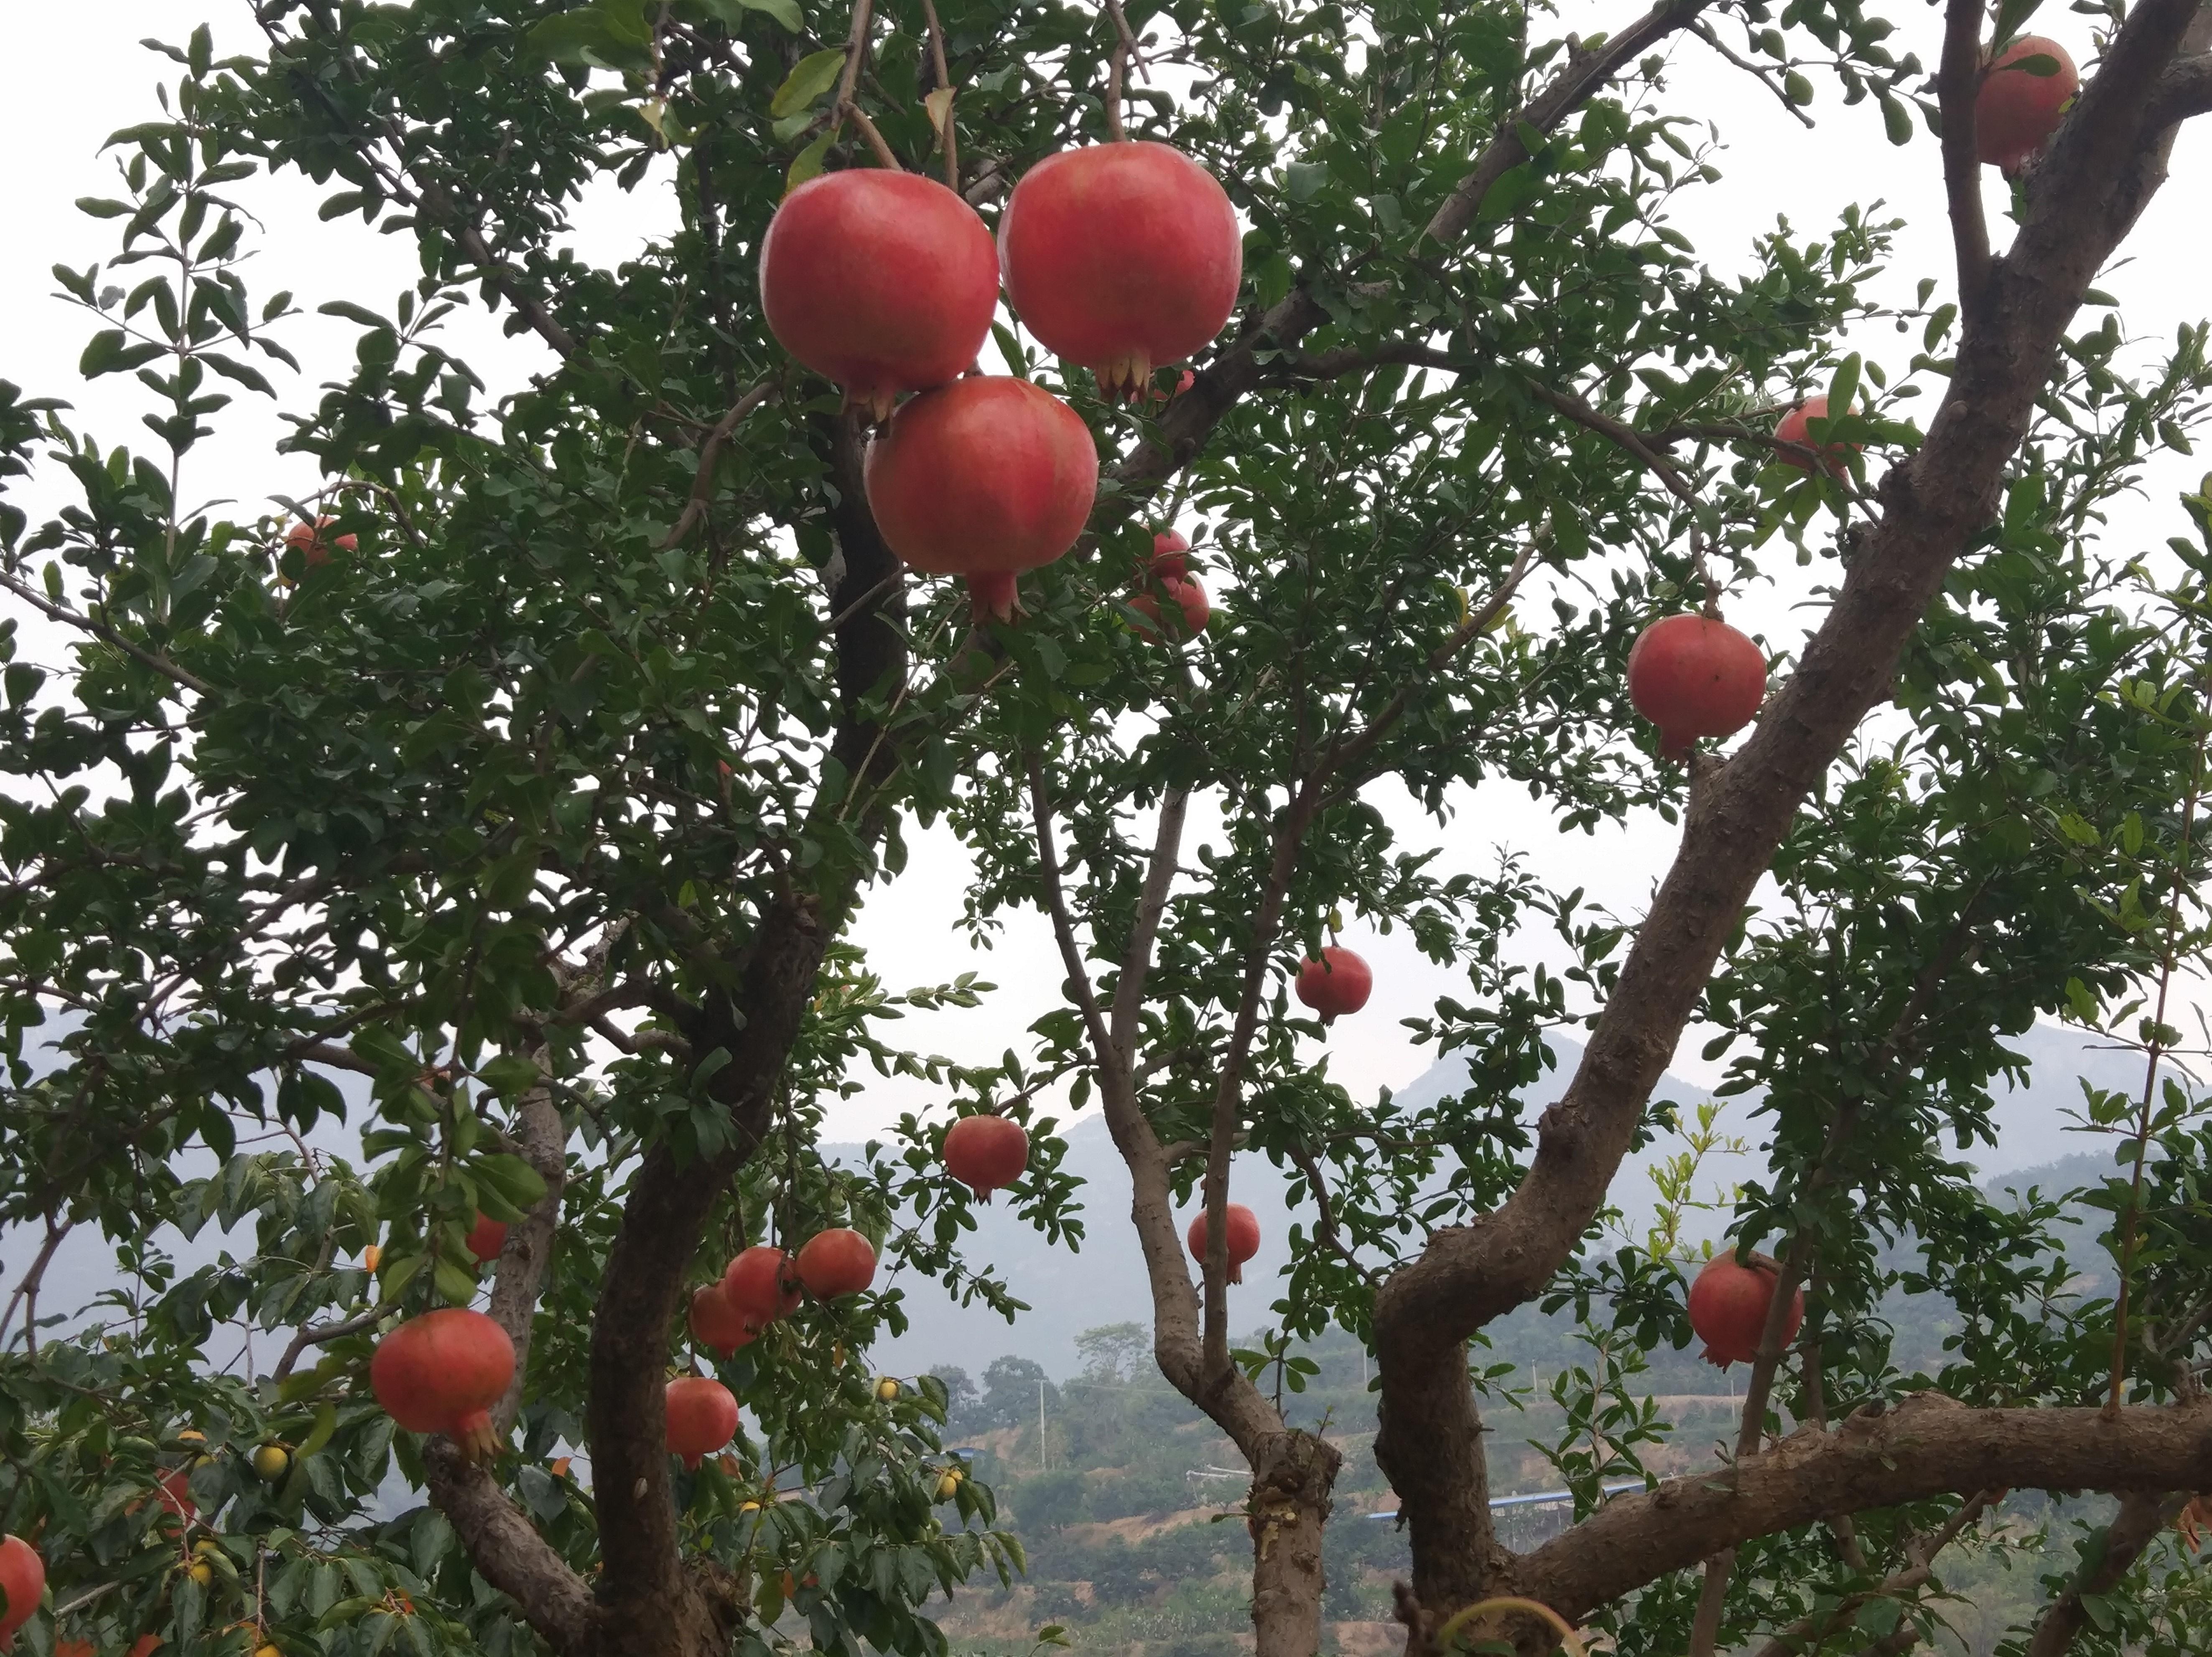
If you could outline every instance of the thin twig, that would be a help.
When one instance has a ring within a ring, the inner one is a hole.
[[[660,544],[659,550],[667,551],[681,544],[705,513],[713,494],[714,471],[723,446],[745,416],[767,399],[778,383],[772,379],[762,380],[748,390],[714,427],[701,446],[700,459],[690,495],[675,525]]]
[[[139,646],[106,624],[52,601],[9,575],[0,574],[0,586],[4,586],[52,619],[82,630],[121,650],[179,685],[203,695],[213,695],[215,688],[167,659]]]
[[[1123,116],[1126,75],[1132,63],[1141,63],[1136,42],[1120,0],[1104,0],[1106,9],[1116,32],[1117,43],[1109,58],[1105,111],[1109,137],[1115,143],[1127,140]]]
[[[881,167],[892,171],[903,171],[902,166],[872,119],[855,104],[848,101],[840,106],[840,118],[849,117],[860,130]]]
[[[841,118],[851,103],[866,51],[872,17],[872,0],[856,0],[846,52],[846,58],[842,70],[833,106]]]
[[[956,127],[953,114],[954,95],[944,35],[933,0],[921,0],[938,91],[945,95],[944,108],[937,132],[942,146],[946,185],[957,193],[960,188]]]

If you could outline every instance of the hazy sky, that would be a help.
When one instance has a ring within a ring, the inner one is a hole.
[[[245,0],[82,0],[70,7],[17,3],[0,5],[0,152],[15,156],[0,221],[0,379],[78,403],[76,422],[107,443],[151,441],[137,421],[144,405],[127,375],[77,386],[73,367],[90,330],[88,318],[55,294],[49,267],[106,258],[115,228],[76,212],[76,197],[122,193],[99,146],[111,130],[158,114],[153,89],[174,67],[137,44],[149,34],[181,42],[202,19],[214,23],[218,52],[250,50],[260,38]],[[1924,135],[1901,151],[1887,143],[1873,104],[1849,109],[1817,72],[1819,128],[1808,132],[1774,100],[1693,40],[1673,47],[1669,106],[1719,124],[1723,184],[1682,193],[1674,219],[1718,270],[1740,268],[1753,237],[1784,212],[1802,233],[1828,226],[1848,203],[1881,203],[1907,222],[1888,279],[1901,300],[1924,274],[1951,286],[1937,150]],[[972,967],[1005,987],[985,1011],[907,1022],[902,1030],[915,1044],[979,1061],[1023,1041],[1022,1029],[1057,997],[1058,962],[1041,926],[1018,928],[980,959],[950,930],[965,880],[961,854],[941,835],[919,843],[908,877],[872,899],[859,925],[877,962],[893,985],[939,981]],[[416,275],[411,241],[316,219],[320,191],[294,178],[240,186],[263,222],[247,280],[257,298],[289,288],[307,306],[343,297],[384,310]],[[1522,792],[1495,789],[1463,801],[1442,837],[1453,866],[1488,867],[1502,844],[1526,852],[1551,882],[1581,885],[1619,914],[1638,915],[1674,844],[1674,832],[1652,817],[1622,832],[1562,840]],[[2178,146],[2172,179],[2101,286],[2120,297],[2126,322],[2148,355],[2201,313],[2205,188],[2212,174],[2212,140],[2201,120]],[[1328,1045],[1334,1075],[1359,1092],[1410,1081],[1428,1062],[1395,1023],[1465,981],[1419,959],[1405,938],[1346,937],[1375,967],[1378,992],[1364,1015],[1339,1023]],[[188,500],[238,499],[249,517],[273,494],[306,495],[317,485],[312,465],[272,452],[283,428],[264,400],[243,397],[186,466]],[[610,262],[674,217],[663,175],[631,196],[599,191],[577,211],[574,243],[584,258]],[[454,318],[447,341],[498,391],[550,361],[533,336],[508,340],[479,313]],[[1808,580],[1779,549],[1771,586],[1731,599],[1731,618],[1792,646],[1819,613],[1803,609]],[[287,406],[301,406],[350,360],[354,326],[310,313],[283,336],[306,367],[302,380],[278,380]],[[2142,507],[2116,519],[2116,530],[2153,547],[2181,528],[2172,497],[2203,464],[2174,456],[2155,476]],[[877,1086],[835,1114],[836,1134],[853,1137],[931,1097],[907,1083]],[[1893,46],[1935,60],[1941,15],[1923,4],[1894,6]],[[1619,26],[1636,9],[1613,3],[1567,6],[1562,25],[1587,32]],[[1918,337],[1881,331],[1856,343],[1901,373]],[[2054,13],[2039,24],[2087,58],[2087,20]],[[1439,834],[1408,810],[1392,812],[1411,838],[1433,844]],[[1991,173],[1989,202],[2000,242],[2004,197]],[[58,655],[52,633],[30,632],[33,655]],[[1690,1041],[1676,1069],[1709,1077]]]

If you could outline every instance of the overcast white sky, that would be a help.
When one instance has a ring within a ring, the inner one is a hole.
[[[94,0],[59,6],[0,3],[0,152],[16,158],[0,194],[0,379],[78,403],[77,422],[108,443],[149,441],[127,375],[80,387],[73,367],[90,330],[86,317],[57,297],[49,267],[106,258],[114,228],[76,212],[76,197],[121,194],[99,146],[111,130],[157,114],[153,88],[173,67],[136,44],[149,34],[181,42],[201,20],[213,22],[218,52],[251,51],[258,39],[246,0]],[[1719,124],[1723,184],[1682,194],[1674,221],[1719,270],[1740,267],[1752,239],[1785,211],[1801,232],[1832,224],[1846,203],[1881,202],[1908,222],[1890,277],[1901,300],[1924,274],[1949,287],[1949,249],[1935,145],[1923,136],[1902,151],[1888,145],[1872,104],[1848,110],[1817,74],[1819,128],[1806,131],[1765,93],[1689,40],[1674,48],[1670,106]],[[860,924],[863,939],[893,985],[940,981],[972,967],[1004,987],[986,1011],[908,1022],[915,1044],[977,1061],[1022,1043],[1022,1028],[1057,998],[1059,964],[1042,927],[1018,930],[980,960],[950,930],[966,876],[958,850],[940,835],[919,845],[910,875],[873,899]],[[416,273],[410,241],[316,219],[319,191],[292,178],[241,187],[265,226],[248,280],[257,296],[289,288],[308,306],[343,297],[385,310]],[[1526,852],[1552,882],[1581,885],[1619,914],[1638,915],[1674,846],[1674,833],[1654,818],[1624,832],[1562,840],[1522,793],[1494,789],[1464,803],[1443,838],[1455,866],[1489,867],[1502,844]],[[2201,313],[2212,140],[2202,121],[2178,146],[2171,181],[2105,281],[2148,355]],[[1375,967],[1378,992],[1365,1014],[1338,1024],[1328,1047],[1334,1075],[1359,1092],[1412,1081],[1428,1062],[1395,1022],[1463,988],[1463,978],[1422,962],[1404,938],[1346,937]],[[307,495],[317,483],[312,467],[272,452],[282,428],[261,399],[242,398],[187,466],[187,499],[239,499],[250,514],[271,494]],[[605,190],[580,209],[575,244],[584,258],[611,263],[674,217],[665,185],[650,182],[633,197]],[[449,324],[448,342],[498,391],[548,362],[535,337],[508,339],[477,314]],[[1774,558],[1775,585],[1732,601],[1730,618],[1791,646],[1816,616],[1802,609],[1807,583],[1782,548]],[[278,382],[288,406],[301,406],[350,360],[353,325],[310,314],[283,337],[306,366],[305,381]],[[2118,529],[2153,547],[2180,528],[2172,498],[2204,464],[2175,456]],[[833,1134],[856,1138],[905,1109],[939,1102],[910,1084],[879,1084],[834,1113]],[[1894,46],[1935,61],[1941,15],[1924,5],[1896,4]],[[1619,26],[1638,9],[1626,0],[1566,7],[1564,24],[1586,32]],[[1917,338],[1884,332],[1857,343],[1901,373]],[[2087,20],[2053,13],[2039,24],[2087,58]],[[1392,814],[1418,841],[1438,837],[1415,813]],[[1990,173],[1990,205],[2001,242],[2004,198]],[[1709,1077],[1690,1041],[1677,1070]],[[34,634],[33,654],[58,653],[52,637]]]

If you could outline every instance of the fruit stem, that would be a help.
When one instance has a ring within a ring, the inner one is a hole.
[[[1105,110],[1109,136],[1113,142],[1126,142],[1123,118],[1124,83],[1127,66],[1139,57],[1137,46],[1120,0],[1103,0],[1106,9],[1116,32],[1118,43],[1109,58]]]

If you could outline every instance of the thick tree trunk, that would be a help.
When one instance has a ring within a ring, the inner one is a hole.
[[[1320,1646],[1323,1581],[1322,1539],[1334,1479],[1342,1462],[1340,1454],[1321,1437],[1299,1430],[1287,1430],[1266,1437],[1249,1453],[1254,1472],[1248,1524],[1255,1545],[1252,1611],[1257,1657],[1314,1657]]]
[[[1468,1378],[1464,1343],[1431,1343],[1378,1321],[1378,1361],[1392,1379],[1382,1401],[1375,1455],[1409,1520],[1414,1581],[1423,1605],[1451,1609],[1504,1590],[1511,1562],[1497,1541],[1491,1519],[1482,1429]]]

